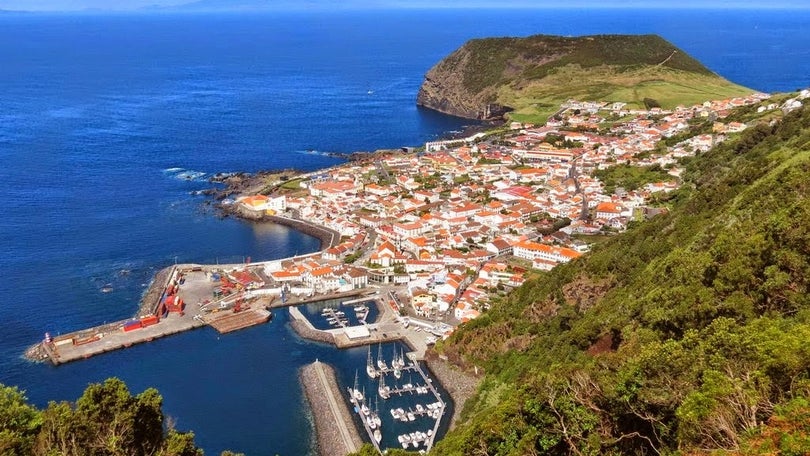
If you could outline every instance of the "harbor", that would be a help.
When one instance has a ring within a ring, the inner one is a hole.
[[[376,364],[372,358],[370,346],[368,352],[366,372],[370,379],[378,379],[378,385],[374,412],[368,412],[364,402],[357,408],[357,404],[364,401],[353,401],[356,411],[367,416],[371,413],[373,419],[364,419],[361,414],[361,420],[376,449],[381,452],[386,448],[380,446],[382,439],[381,421],[378,415],[377,396],[384,401],[384,406],[388,409],[393,420],[405,423],[419,422],[418,426],[425,426],[423,418],[430,418],[426,429],[400,433],[394,432],[398,443],[406,450],[410,445],[416,450],[429,451],[432,447],[442,421],[447,405],[435,387],[433,381],[416,361],[407,360],[401,353],[397,356],[396,349],[389,363],[382,358],[382,348],[380,344]],[[417,402],[404,408],[387,405],[389,399],[396,395],[401,397],[405,394],[417,397]],[[356,399],[358,391],[355,383],[354,391],[350,389],[349,400]],[[407,383],[400,383],[406,373],[408,377]],[[417,383],[413,383],[413,373],[418,375]],[[386,377],[392,382],[391,386],[386,385]]]
[[[347,388],[353,383],[345,377],[346,366],[342,366],[340,373],[323,363],[315,363],[300,379],[317,385],[305,388],[312,411],[316,412],[317,438],[321,454],[345,454],[356,450],[366,440],[382,453],[389,447],[428,451],[449,426],[454,410],[450,397],[419,362],[424,359],[431,338],[417,329],[421,323],[404,321],[384,299],[385,294],[373,289],[365,288],[329,293],[313,293],[268,283],[261,264],[224,266],[178,265],[160,271],[144,294],[138,313],[135,317],[75,332],[50,336],[37,346],[41,358],[56,365],[80,360],[209,325],[222,335],[270,321],[285,306],[288,310],[290,327],[301,337],[327,343],[339,349],[362,350],[368,359],[356,369],[364,374],[358,387]],[[351,395],[339,392],[330,400],[326,390],[354,391]],[[327,424],[317,422],[329,416]]]
[[[345,332],[354,327],[344,327],[339,323],[329,328],[328,320],[350,315],[357,305],[368,300],[360,299],[346,301],[335,300],[289,308],[291,325],[301,337],[327,343],[343,349],[363,350],[365,362],[357,365],[352,380],[344,380],[345,385],[343,396],[346,406],[353,411],[354,425],[381,454],[388,448],[401,448],[413,451],[429,451],[435,441],[448,428],[455,410],[449,401],[450,396],[422,365],[427,347],[424,334],[415,330],[414,325],[408,327],[386,306],[375,303],[380,313],[375,322],[359,324],[368,331],[359,339],[351,340]],[[324,319],[326,329],[318,329],[312,320]]]
[[[353,298],[370,290],[359,289],[329,293],[291,293],[283,287],[269,288],[265,286],[269,280],[262,274],[264,263],[206,266],[193,264],[171,266],[160,271],[144,294],[137,313],[133,317],[67,333],[46,334],[43,340],[28,349],[25,356],[35,361],[48,361],[55,365],[79,360],[203,327],[210,326],[222,334],[265,323],[272,319],[272,309],[293,306],[330,299]]]

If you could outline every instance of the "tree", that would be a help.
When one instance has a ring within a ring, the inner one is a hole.
[[[41,424],[41,413],[27,403],[24,394],[15,387],[8,387],[0,385],[0,455],[23,455],[30,454],[33,448],[34,440]]]
[[[164,432],[165,419],[162,410],[162,396],[154,389],[149,389],[136,396],[132,396],[124,383],[120,379],[112,378],[100,384],[91,384],[74,404],[67,402],[51,402],[43,412],[28,404],[24,395],[16,388],[0,385],[0,456],[166,456],[202,456],[202,451],[195,446],[193,433],[182,433],[172,429]]]

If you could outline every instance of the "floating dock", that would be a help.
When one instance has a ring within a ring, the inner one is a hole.
[[[422,369],[417,361],[399,368],[403,373],[407,372],[411,374],[416,373],[422,378],[423,384],[415,384],[407,383],[402,386],[388,388],[387,395],[379,395],[384,400],[388,399],[392,393],[400,395],[407,393],[430,394],[435,400],[424,406],[418,405],[415,410],[411,408],[407,410],[391,409],[392,416],[400,421],[411,422],[418,417],[429,417],[435,421],[432,428],[425,431],[414,432],[397,436],[401,446],[406,450],[410,445],[415,450],[423,449],[428,453],[433,445],[446,408],[446,404],[434,386],[432,381]],[[375,430],[368,423],[361,413],[361,421],[365,430],[376,450],[382,454],[383,450],[374,435]],[[388,375],[393,373],[393,368],[376,369],[376,371],[382,383]],[[349,401],[359,409],[360,404],[350,397]],[[350,387],[350,396],[352,391]]]

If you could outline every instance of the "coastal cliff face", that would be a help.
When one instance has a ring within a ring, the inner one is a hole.
[[[484,117],[485,106],[491,101],[495,101],[495,87],[486,87],[479,91],[468,90],[464,83],[464,71],[475,71],[471,69],[472,52],[469,45],[465,45],[430,69],[417,95],[417,104],[443,113],[466,118],[479,119]]]
[[[471,40],[442,60],[428,71],[417,95],[417,105],[429,108],[443,113],[471,119],[486,119],[500,116],[511,108],[498,103],[498,87],[510,73],[519,74],[518,62],[512,63],[512,52],[520,45],[529,44],[532,49],[530,60],[540,65],[553,61],[565,49],[551,49],[542,45],[548,37],[522,38],[492,38]]]
[[[659,36],[653,35],[606,35],[575,37],[537,35],[524,38],[491,38],[471,40],[442,60],[427,72],[417,96],[417,104],[447,114],[474,119],[494,119],[514,110],[530,113],[554,112],[567,98],[585,98],[591,100],[627,101],[642,104],[644,99],[654,99],[664,105],[671,101],[677,104],[714,98],[718,94],[728,92],[734,95],[751,92],[717,76],[696,60]],[[678,99],[660,99],[667,90],[666,83],[677,83],[686,79],[692,87],[678,87]],[[638,99],[627,99],[628,88]]]

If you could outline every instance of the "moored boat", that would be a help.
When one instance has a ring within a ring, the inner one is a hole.
[[[366,368],[367,372],[367,375],[372,379],[376,378],[378,374],[375,368],[374,369],[372,357],[370,351],[370,346],[368,347],[367,364]]]
[[[378,350],[378,355],[377,364],[378,368],[382,371],[387,369],[387,365],[382,356],[382,350],[381,345],[380,343]]]

